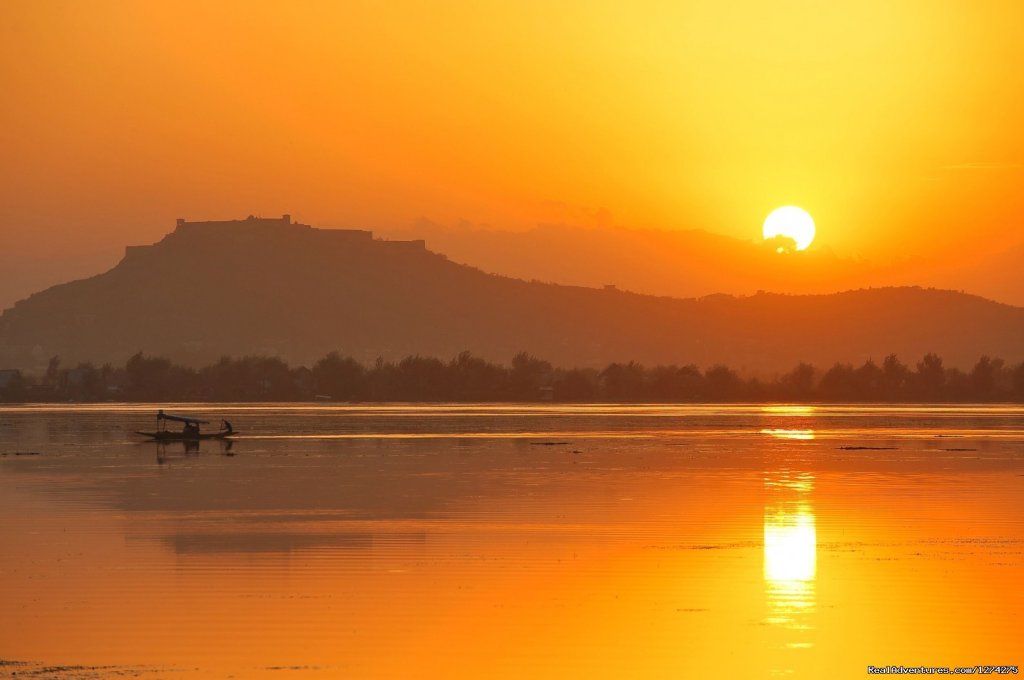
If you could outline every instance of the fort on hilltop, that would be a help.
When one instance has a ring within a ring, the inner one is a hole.
[[[251,215],[243,219],[229,220],[189,221],[183,218],[177,218],[175,230],[164,238],[162,243],[171,244],[177,241],[198,237],[206,240],[227,241],[235,245],[256,239],[281,238],[294,242],[315,242],[318,247],[353,247],[378,245],[394,249],[426,251],[426,240],[397,240],[375,239],[372,231],[356,229],[323,229],[292,221],[291,214],[284,214],[280,217],[262,217]],[[137,256],[151,251],[158,244],[127,246],[125,250],[125,258]]]

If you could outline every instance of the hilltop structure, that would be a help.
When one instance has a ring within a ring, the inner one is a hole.
[[[372,232],[368,230],[346,229],[320,229],[302,223],[292,222],[291,215],[285,214],[278,218],[266,218],[251,215],[244,219],[211,221],[188,221],[183,218],[177,218],[175,230],[158,244],[126,246],[125,257],[133,257],[148,253],[171,240],[207,239],[228,240],[238,245],[253,240],[267,239],[278,240],[285,238],[297,244],[312,244],[318,247],[340,247],[344,248],[365,247],[377,244],[385,244],[389,247],[425,251],[426,245],[424,239],[402,240],[374,239]]]

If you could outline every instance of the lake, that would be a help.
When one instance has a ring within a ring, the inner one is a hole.
[[[511,678],[866,677],[868,666],[1020,666],[1024,659],[1024,408],[1015,406],[555,405],[390,405],[192,404],[163,406],[170,412],[229,419],[240,434],[232,443],[205,440],[197,447],[142,442],[132,432],[154,428],[155,405],[0,406],[0,676],[189,678],[194,677]]]

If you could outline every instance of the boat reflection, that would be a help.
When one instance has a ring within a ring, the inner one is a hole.
[[[198,456],[201,450],[199,441],[185,440],[170,442],[156,442],[156,462],[161,466],[176,458],[185,459]],[[227,456],[234,456],[233,446],[234,442],[230,440],[218,440],[218,448],[221,454]]]
[[[764,553],[763,574],[768,610],[767,623],[794,631],[805,631],[813,628],[809,615],[814,612],[816,601],[815,589],[817,548],[816,519],[810,497],[814,487],[814,476],[810,473],[785,470],[766,473],[764,480],[766,498],[764,516]],[[789,637],[786,647],[808,647],[812,644],[806,639]]]

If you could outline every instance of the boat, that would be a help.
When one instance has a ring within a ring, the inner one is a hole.
[[[226,439],[231,436],[238,434],[227,420],[221,420],[222,425],[220,431],[209,433],[201,433],[201,426],[209,424],[209,421],[187,416],[168,414],[161,410],[157,414],[157,420],[158,426],[156,431],[136,431],[135,434],[147,437],[155,441],[196,441],[210,439]],[[167,430],[164,424],[168,421],[182,423],[184,427],[179,431]]]

